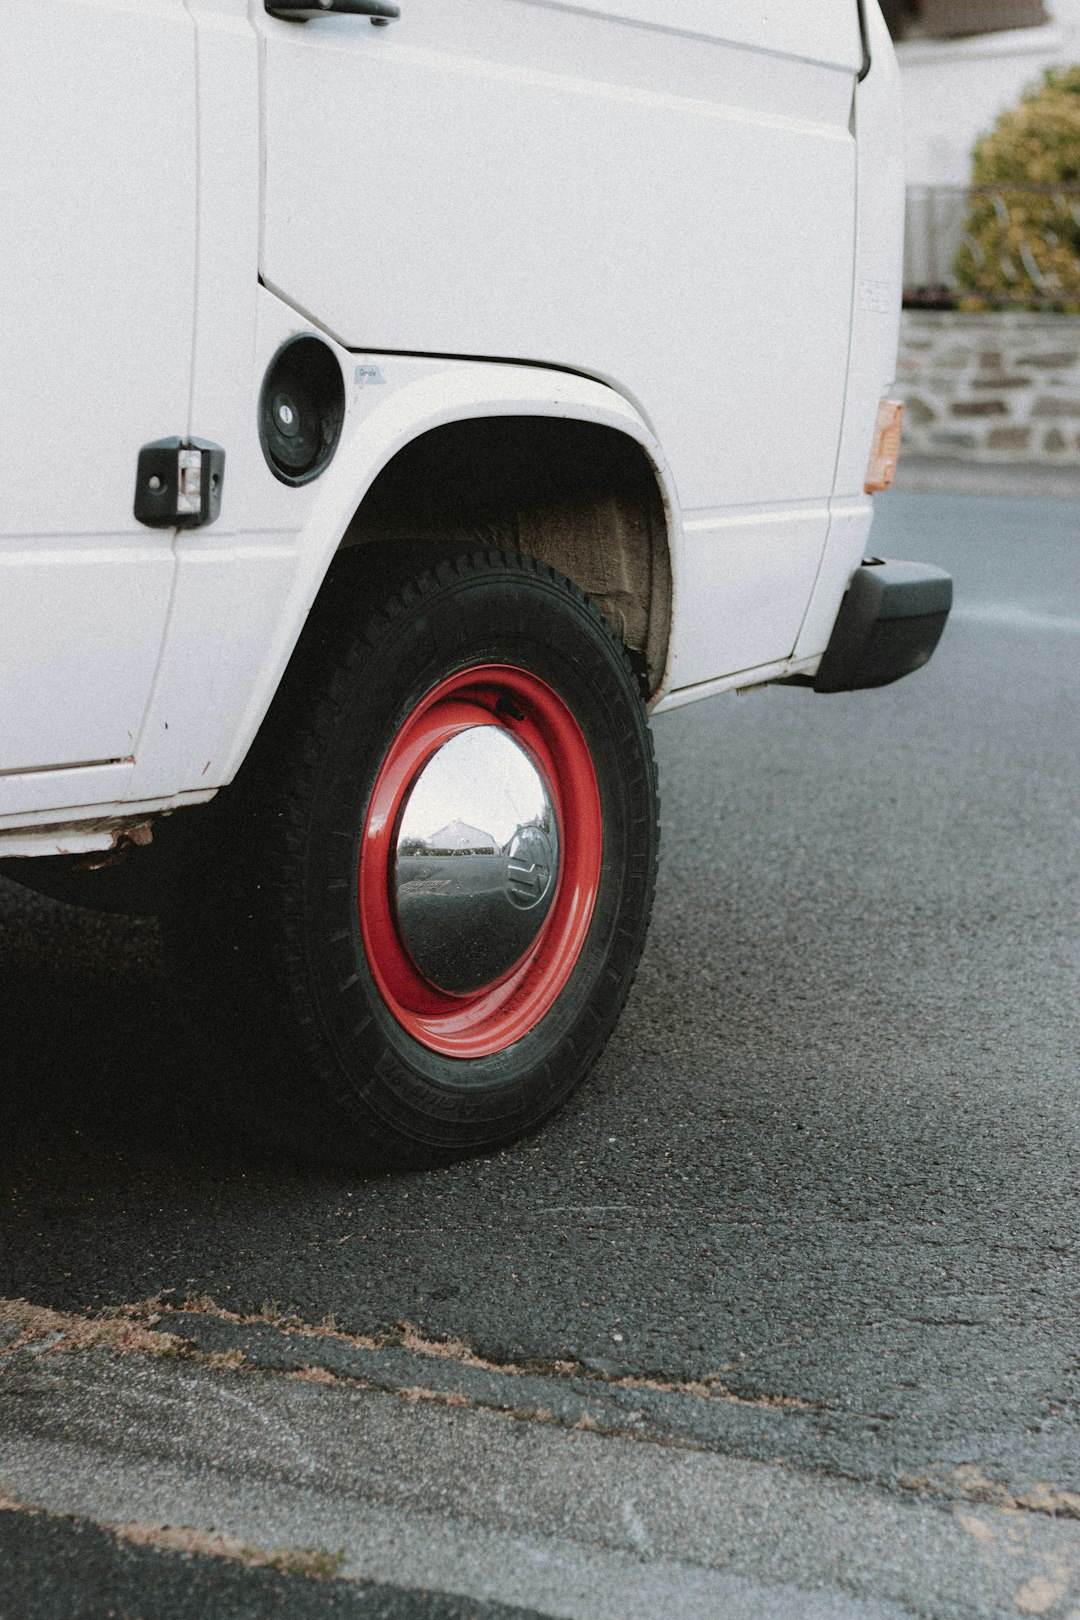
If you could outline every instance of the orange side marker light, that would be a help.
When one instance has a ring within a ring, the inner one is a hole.
[[[888,491],[894,481],[899,453],[905,404],[894,400],[884,399],[879,402],[864,487],[866,494]]]

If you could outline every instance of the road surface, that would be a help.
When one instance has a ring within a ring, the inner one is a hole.
[[[622,1023],[592,1080],[539,1135],[505,1153],[425,1174],[369,1179],[264,1158],[221,1138],[213,1109],[186,1106],[154,924],[77,912],[6,887],[0,899],[2,1037],[0,1295],[79,1314],[126,1307],[185,1347],[171,1358],[118,1347],[66,1350],[75,1328],[10,1326],[34,1342],[0,1363],[0,1491],[69,1519],[0,1512],[33,1589],[32,1537],[61,1542],[142,1515],[268,1546],[345,1548],[340,1573],[378,1587],[229,1564],[253,1615],[283,1581],[320,1603],[368,1602],[355,1612],[438,1616],[450,1601],[552,1614],[1080,1615],[1080,1130],[1077,993],[1080,946],[1080,503],[897,493],[879,503],[875,550],[940,563],[955,574],[958,606],[931,667],[885,691],[829,697],[779,689],[682,710],[656,723],[664,805],[661,877],[650,943]],[[221,1559],[106,1540],[115,1560],[145,1558],[144,1591]]]

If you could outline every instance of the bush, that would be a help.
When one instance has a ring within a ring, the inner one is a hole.
[[[1001,115],[992,131],[977,141],[973,156],[972,182],[974,190],[954,270],[960,309],[1015,308],[1080,312],[1080,66],[1046,70],[1039,84],[1026,91],[1019,104]]]

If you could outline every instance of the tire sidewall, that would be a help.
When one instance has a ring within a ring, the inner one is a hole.
[[[655,864],[655,789],[644,709],[622,647],[586,597],[553,571],[502,556],[441,568],[436,583],[383,622],[352,663],[309,769],[294,825],[302,846],[300,910],[304,976],[321,1031],[323,1077],[337,1094],[373,1112],[397,1135],[450,1146],[457,1135],[474,1145],[487,1134],[493,1141],[526,1129],[556,1106],[595,1060],[621,1009],[644,940]],[[583,734],[595,769],[603,829],[603,857],[593,914],[580,955],[557,1001],[522,1039],[489,1056],[462,1060],[441,1056],[411,1037],[387,1008],[372,977],[361,935],[357,890],[361,835],[376,778],[394,738],[429,692],[449,676],[483,663],[522,667],[549,685],[571,710]]]

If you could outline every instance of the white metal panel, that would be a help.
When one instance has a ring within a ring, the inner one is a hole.
[[[719,4],[717,0],[526,0],[530,3],[563,10],[598,14],[644,26],[703,36],[805,59],[856,68],[861,64],[861,46],[855,0],[786,0],[782,5],[773,0],[739,0],[739,4]]]
[[[118,831],[151,821],[156,815],[183,806],[202,803],[213,797],[213,790],[192,791],[151,800],[134,800],[129,792],[134,769],[131,764],[79,768],[73,767],[46,773],[29,773],[0,779],[0,854],[49,855],[111,847]]]
[[[815,579],[828,520],[826,505],[777,511],[742,511],[686,519],[683,570],[669,656],[669,684],[674,690],[786,658],[793,649]]]
[[[153,438],[184,432],[188,412],[194,305],[195,185],[194,30],[181,0],[38,0],[6,9],[0,63],[0,344],[5,374],[0,399],[0,534],[105,534],[125,530],[145,534],[132,515],[137,450]]]
[[[820,658],[801,661],[791,657],[716,678],[706,682],[672,691],[662,698],[651,711],[653,716],[657,717],[696,702],[730,692],[751,693],[796,674],[814,674]]]
[[[0,831],[0,857],[32,857],[54,855],[84,854],[109,850],[114,846],[116,835],[112,829],[86,829],[77,825],[73,827],[55,828],[45,832],[20,831],[6,834]]]
[[[831,491],[842,408],[854,234],[855,153],[849,125],[853,66],[826,66],[516,0],[411,0],[393,27],[375,30],[353,18],[326,18],[301,26],[267,21],[265,104],[267,138],[263,270],[269,284],[353,347],[528,359],[572,367],[608,380],[635,402],[665,447],[686,509],[824,497]]]
[[[800,630],[796,650],[797,658],[819,658],[828,645],[842,598],[853,573],[867,553],[873,514],[871,497],[863,495],[832,501],[828,541],[819,569],[810,603]]]
[[[632,401],[665,450],[684,512],[704,519],[676,582],[674,680],[698,682],[791,654],[825,541],[843,409],[855,234],[855,147],[849,123],[859,49],[855,3],[707,6],[697,0],[607,0],[569,8],[514,0],[411,0],[391,29],[358,28],[355,18],[321,19],[302,28],[265,22],[266,177],[262,271],[267,283],[353,348],[530,359],[573,368],[605,380]],[[745,522],[705,523],[719,508],[744,509]],[[814,512],[795,524],[784,513],[794,503],[813,503]]]
[[[133,773],[133,764],[130,760],[112,764],[86,765],[47,771],[29,771],[0,776],[0,828],[50,826],[60,819],[68,820],[68,816],[58,817],[57,812],[81,812],[86,819],[99,819],[103,803],[115,803],[126,796]]]
[[[863,489],[878,402],[893,388],[899,326],[903,245],[903,137],[898,73],[892,44],[877,5],[869,6],[873,68],[857,90],[855,118],[858,134],[858,216],[852,332],[844,417],[831,525],[818,577],[796,647],[797,657],[807,657],[824,652],[846,586],[867,549],[873,506]]]
[[[257,36],[247,16],[247,0],[186,0],[196,27],[198,50],[198,320],[195,333],[190,433],[223,445],[227,454],[221,511],[211,530],[214,540],[229,532],[258,530],[260,518],[252,513],[256,494],[269,476],[258,441],[256,417],[261,374],[256,365],[260,172],[260,137]],[[272,480],[279,496],[285,487]]]
[[[39,537],[30,542],[0,544],[0,763],[5,771],[22,771],[55,765],[132,758],[162,640],[174,566],[169,547],[137,539],[54,541]]]
[[[904,221],[903,134],[899,78],[892,43],[876,5],[871,10],[872,71],[858,88],[856,106],[859,193],[852,337],[845,412],[836,483],[836,495],[862,494],[878,402],[894,381],[900,314]]]
[[[0,413],[0,772],[131,757],[160,653],[172,578],[171,534],[138,526],[132,512],[138,449],[147,440],[185,432],[188,418],[194,300],[195,168],[194,31],[182,0],[39,0],[8,9],[0,66],[0,342],[5,371]]]

